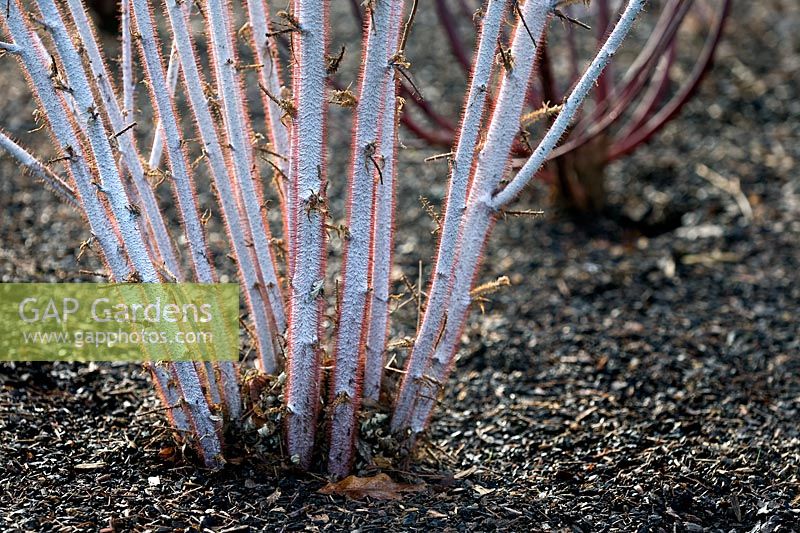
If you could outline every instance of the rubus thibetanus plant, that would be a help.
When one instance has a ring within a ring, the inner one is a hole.
[[[559,145],[549,156],[540,176],[552,185],[565,205],[582,211],[603,209],[605,201],[604,170],[609,163],[627,155],[648,141],[676,116],[697,90],[705,74],[709,71],[733,0],[659,0],[650,2],[646,11],[647,29],[637,53],[615,63],[599,78],[597,87]],[[580,6],[569,6],[570,2],[559,2],[557,16],[566,23],[564,31],[543,42],[541,53],[537,57],[536,79],[529,88],[528,109],[535,110],[561,102],[579,77],[582,58],[600,47],[614,24],[613,13],[624,0],[592,0],[589,13],[592,27],[578,20]],[[433,6],[455,62],[469,75],[472,67],[470,56],[472,36],[463,32],[481,2],[468,0],[432,0]],[[413,112],[404,114],[403,123],[417,136],[428,143],[449,147],[458,136],[457,125],[437,111],[429,102],[408,98]],[[514,147],[521,165],[531,152],[525,140]],[[692,40],[701,40],[702,44],[690,46]]]
[[[150,1],[121,0],[121,75],[110,72],[81,0],[8,0],[0,13],[3,34],[0,49],[18,60],[38,105],[35,116],[47,124],[59,156],[43,163],[5,134],[0,134],[1,147],[86,218],[92,236],[82,247],[99,251],[111,280],[130,283],[215,282],[217,278],[196,193],[199,174],[207,172],[237,267],[258,367],[266,375],[286,374],[281,413],[286,452],[294,465],[310,469],[320,427],[327,427],[327,471],[341,478],[351,470],[362,400],[378,401],[384,381],[389,315],[399,123],[404,101],[399,95],[399,80],[409,78],[406,48],[417,7],[416,1],[370,0],[364,3],[364,45],[358,89],[346,99],[354,111],[345,226],[330,225],[326,165],[328,104],[338,100],[330,79],[341,57],[328,51],[331,28],[326,1],[294,0],[287,10],[270,13],[264,0],[249,0],[241,5],[248,24],[234,32],[232,3],[221,0],[165,0],[160,30]],[[510,170],[510,160],[524,127],[526,99],[547,32],[565,2],[553,0],[488,0],[481,11],[479,35],[460,126],[450,160],[450,180],[424,312],[398,391],[386,394],[393,402],[391,427],[397,438],[411,443],[426,427],[453,362],[471,303],[503,281],[473,287],[494,221],[542,167],[565,134],[643,8],[646,0],[628,0],[599,51],[566,98],[541,113],[554,119],[517,173]],[[147,364],[177,435],[193,443],[208,467],[224,465],[223,422],[235,424],[242,418],[241,369],[231,362]],[[345,253],[336,290],[336,327],[330,339],[324,335],[325,289],[328,231],[341,233]],[[265,184],[256,155],[267,153],[282,211],[283,246],[275,245],[264,209]],[[180,260],[154,189],[162,180],[171,186],[188,248],[188,260]],[[269,146],[265,148],[252,125],[244,89],[244,71],[257,71]],[[138,146],[146,117],[138,121],[133,91],[146,85],[155,120],[149,153]],[[202,157],[189,161],[186,123],[194,126]],[[247,36],[255,64],[242,63],[237,37]],[[276,39],[289,39],[289,69],[281,68]],[[159,31],[171,37],[168,60],[159,42]],[[197,51],[202,38],[209,57],[205,69]],[[187,109],[178,101],[177,89],[183,89]],[[201,20],[204,33],[191,30]]]

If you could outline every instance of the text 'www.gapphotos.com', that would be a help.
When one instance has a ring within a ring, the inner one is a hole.
[[[25,344],[72,346],[79,349],[87,346],[112,348],[117,346],[150,344],[157,345],[177,344],[182,345],[209,345],[213,343],[213,332],[183,331],[168,332],[162,331],[97,331],[77,330],[73,331],[45,332],[40,331],[30,332],[23,332],[23,340]]]

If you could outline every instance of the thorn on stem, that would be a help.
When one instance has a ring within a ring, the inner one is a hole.
[[[531,218],[538,218],[544,216],[545,212],[541,210],[502,210],[500,214],[504,217],[516,217],[520,218],[524,217]]]
[[[297,109],[291,99],[287,98],[279,98],[271,93],[263,84],[259,83],[259,87],[266,96],[283,110],[285,114],[281,117],[281,121],[288,117],[295,118],[297,114]]]
[[[519,6],[519,0],[514,0],[513,4],[513,8],[517,13],[519,17],[522,24],[531,40],[535,49],[537,47],[537,43],[530,29],[527,24],[527,23]]]
[[[514,67],[514,58],[510,48],[504,48],[501,43],[499,47],[499,63],[503,65],[506,71],[511,72]]]
[[[325,202],[324,192],[321,193],[310,190],[309,198],[305,202],[305,210],[308,220],[311,221],[311,212],[319,212],[323,217],[327,216],[326,201]]]
[[[324,284],[324,280],[318,280],[313,283],[310,293],[311,299],[323,298],[325,295]]]
[[[367,144],[364,149],[367,160],[366,165],[366,170],[369,171],[369,162],[371,162],[377,171],[380,184],[383,184],[383,173],[382,171],[385,165],[385,160],[383,156],[379,154],[376,158],[377,148],[377,142],[374,141]]]
[[[591,30],[591,27],[587,24],[564,13],[560,8],[569,6],[574,4],[581,3],[588,6],[589,2],[588,0],[559,0],[556,4],[553,10],[553,13],[562,20],[576,25],[587,30]]]
[[[132,122],[132,123],[126,126],[121,130],[120,131],[113,134],[113,138],[117,138],[121,136],[130,130],[137,126],[137,122]]]
[[[276,12],[276,16],[282,20],[276,24],[279,29],[266,33],[266,37],[273,37],[290,33],[298,33],[303,32],[298,20],[290,12],[283,10]]]
[[[407,43],[414,21],[417,12],[418,4],[418,0],[413,0],[412,7],[407,20],[404,26],[403,31],[401,38],[399,42],[399,54],[403,54],[406,48]]]
[[[470,296],[474,301],[478,302],[481,309],[481,313],[485,315],[484,303],[489,302],[487,296],[503,289],[503,288],[511,286],[511,282],[509,276],[501,276],[495,280],[479,285],[470,291]]]
[[[340,51],[337,55],[326,55],[326,71],[329,76],[335,74],[338,70],[343,59],[346,51],[346,47],[342,44]]]
[[[551,106],[548,102],[544,102],[540,108],[526,114],[521,117],[521,127],[526,128],[531,125],[544,118],[558,114],[562,109],[564,105],[555,105]]]
[[[329,103],[339,106],[346,109],[351,109],[356,107],[358,102],[355,94],[348,88],[341,90],[333,90],[329,99]]]
[[[76,155],[75,151],[71,145],[67,145],[65,149],[67,155],[60,157],[48,160],[46,164],[49,166],[51,164],[63,161],[73,161]]]
[[[49,78],[53,80],[54,86],[56,90],[61,90],[72,94],[73,90],[67,83],[61,74],[58,66],[56,58],[51,54],[50,56],[51,60],[50,73]]]
[[[331,409],[341,405],[345,405],[350,403],[351,399],[348,393],[344,391],[338,393],[335,398],[331,404]]]
[[[455,156],[455,152],[451,151],[446,153],[434,155],[426,158],[424,160],[425,163],[434,162],[443,159],[451,159]]]
[[[96,237],[93,235],[87,239],[81,242],[79,249],[79,252],[76,259],[77,259],[78,263],[87,251],[91,250],[91,246],[96,242]]]
[[[139,207],[135,204],[133,203],[129,203],[126,207],[126,208],[133,217],[137,217],[141,216],[141,211]]]

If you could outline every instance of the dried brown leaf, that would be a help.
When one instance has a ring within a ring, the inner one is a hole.
[[[363,499],[368,496],[378,500],[395,500],[400,499],[403,492],[416,492],[424,489],[424,485],[415,485],[395,482],[387,475],[382,472],[374,476],[363,478],[351,475],[338,482],[328,484],[320,489],[318,493],[329,495],[338,495],[357,500]]]

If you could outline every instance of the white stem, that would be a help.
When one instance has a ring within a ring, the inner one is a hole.
[[[201,283],[211,283],[216,280],[203,228],[198,211],[193,181],[183,148],[183,135],[175,113],[174,102],[168,89],[157,39],[153,26],[149,3],[144,0],[132,0],[133,12],[140,37],[138,41],[154,107],[165,132],[165,139],[174,188],[190,252],[190,260],[197,280]]]
[[[483,250],[494,220],[494,212],[486,202],[471,202],[465,214],[461,244],[452,276],[447,307],[447,320],[438,336],[438,344],[434,346],[433,354],[428,360],[423,377],[420,381],[416,400],[406,426],[415,434],[424,430],[431,412],[448,376],[471,301],[470,291],[479,267]]]
[[[230,419],[236,421],[240,419],[242,412],[242,401],[240,389],[239,374],[239,369],[238,365],[230,361],[220,361],[215,364],[220,374],[214,378],[221,386],[221,391],[224,396]],[[238,339],[238,327],[236,331],[230,332],[234,337]],[[234,345],[238,347],[238,342]]]
[[[11,155],[21,165],[37,178],[43,182],[62,200],[74,208],[80,210],[81,206],[75,192],[71,186],[8,136],[2,131],[0,131],[0,147]]]
[[[484,13],[478,47],[474,60],[473,69],[454,158],[451,165],[451,174],[435,267],[428,296],[427,308],[411,354],[406,364],[406,372],[395,405],[392,427],[396,432],[406,423],[412,409],[428,359],[445,318],[445,306],[450,286],[450,275],[457,251],[459,230],[466,207],[466,200],[469,190],[474,157],[496,61],[496,53],[501,31],[509,5],[509,0],[490,0]]]
[[[413,433],[423,431],[427,425],[439,391],[449,374],[458,345],[460,335],[471,301],[470,290],[479,267],[481,254],[496,212],[516,195],[538,170],[566,129],[570,121],[612,57],[627,35],[635,19],[643,7],[645,0],[630,0],[622,17],[601,49],[568,98],[561,113],[516,178],[500,193],[493,196],[492,192],[499,182],[486,183],[478,189],[480,193],[470,197],[469,205],[463,226],[461,246],[453,276],[452,295],[448,305],[449,321],[442,337],[442,341],[433,354],[425,374],[426,380],[412,414],[410,426]]]
[[[99,169],[103,187],[113,210],[124,245],[122,249],[126,250],[143,282],[159,282],[158,277],[147,253],[137,226],[131,219],[121,217],[126,213],[131,217],[135,216],[127,210],[126,197],[104,128],[94,113],[99,111],[93,100],[92,93],[78,54],[65,28],[59,12],[52,0],[39,0],[39,6],[46,26],[51,33],[63,65],[73,95],[80,109],[85,109],[87,115],[86,132],[93,150],[94,164]],[[216,427],[203,394],[197,374],[192,363],[174,363],[172,368],[177,377],[178,387],[181,392],[179,398],[173,385],[167,380],[164,396],[172,408],[174,399],[183,405],[190,424],[198,437],[200,447],[207,465],[216,468],[221,466],[220,457],[221,447]],[[12,15],[10,1],[8,7],[10,18],[24,30],[19,36],[25,38],[29,31],[24,26],[17,2]],[[131,274],[130,269],[125,265],[113,273],[116,280],[124,280]],[[44,66],[39,55],[36,66],[37,76],[42,75]],[[159,386],[164,385],[164,374],[154,373]],[[185,420],[173,413],[173,419],[179,424],[185,424]],[[82,156],[71,146],[71,159]],[[114,226],[104,221],[103,225],[110,230]],[[66,138],[74,137],[74,132],[67,131]],[[30,49],[39,50],[31,41]],[[58,97],[53,93],[53,102],[57,103]],[[63,108],[55,112],[63,115]]]
[[[146,0],[132,0],[135,23],[140,37],[138,42],[154,107],[164,129],[167,152],[178,203],[191,252],[191,261],[196,278],[200,283],[211,283],[215,281],[215,274],[210,259],[197,209],[195,193],[187,162],[182,147],[182,134],[175,115],[174,102],[169,93],[149,4]],[[194,364],[190,362],[176,362],[173,366],[182,392],[184,404],[198,439],[198,445],[207,465],[216,468],[220,466],[221,444],[208,405],[203,394]]]
[[[210,361],[198,361],[194,363],[198,373],[202,377],[207,384],[207,392],[209,400],[212,404],[222,404],[222,399],[215,374],[216,374],[214,363]]]
[[[500,87],[483,146],[477,156],[474,172],[474,180],[468,196],[469,202],[491,193],[504,177],[512,145],[520,130],[520,119],[534,67],[538,43],[544,38],[544,30],[557,0],[530,0],[520,7],[520,13],[515,27],[511,51],[506,53],[511,59],[512,64],[511,68],[504,66]]]
[[[277,276],[275,259],[271,247],[271,237],[266,220],[261,179],[257,167],[254,163],[252,130],[245,107],[239,75],[237,71],[238,59],[232,36],[230,4],[223,0],[206,0],[207,31],[210,43],[217,84],[234,172],[249,226],[258,267],[262,276],[277,331],[282,334],[286,331],[286,317],[280,283]]]
[[[163,154],[164,144],[164,131],[160,120],[156,120],[155,131],[147,166],[151,169],[157,169],[160,165]],[[175,42],[172,42],[167,70],[167,80],[170,97],[174,97],[177,85],[179,75],[180,63],[178,60],[178,51]]]
[[[397,0],[373,0],[366,14],[366,47],[362,62],[363,70],[356,110],[347,209],[348,237],[345,241],[337,334],[334,353],[334,374],[332,391],[331,434],[328,470],[333,476],[344,477],[350,469],[356,432],[355,415],[361,403],[361,383],[363,375],[364,343],[368,313],[372,256],[372,231],[374,220],[374,206],[378,159],[379,126],[390,67],[387,63],[391,11]]]
[[[151,15],[147,3],[141,0],[133,0],[133,10],[137,27],[141,36],[139,43],[144,61],[152,99],[163,129],[169,162],[172,173],[172,179],[184,228],[191,253],[191,263],[197,279],[200,283],[215,283],[216,275],[205,240],[204,230],[197,207],[194,184],[183,149],[183,138],[173,106],[174,102],[168,89],[162,62],[155,35]],[[229,415],[235,419],[241,412],[241,399],[235,388],[236,381],[222,383],[226,394],[225,400]],[[235,373],[234,366],[231,362],[222,361],[217,364],[227,374]],[[207,461],[213,454],[209,451],[203,451]],[[183,373],[190,375],[189,367],[185,367]],[[201,439],[201,444],[205,446],[207,442]],[[207,446],[214,444],[210,439]]]
[[[314,0],[295,0],[293,13],[300,25],[300,32],[293,33],[294,66],[293,80],[296,115],[293,119],[291,171],[292,203],[296,255],[290,277],[290,314],[288,344],[289,356],[286,400],[287,416],[287,447],[293,461],[305,468],[310,467],[320,399],[320,354],[319,335],[323,307],[322,290],[325,274],[325,216],[324,212],[326,171],[325,163],[326,87],[326,33],[328,25],[327,7]]]
[[[71,116],[75,119],[76,123],[75,125],[80,136],[86,136],[86,124],[83,120],[79,120],[80,113],[78,110],[76,101],[73,95],[67,91],[62,91],[62,95],[65,101]],[[50,52],[45,46],[39,34],[34,31],[31,35],[33,44],[37,49],[38,53],[43,57],[48,58],[52,63],[53,57]]]
[[[183,72],[185,85],[189,96],[198,131],[203,141],[204,151],[209,161],[226,231],[234,249],[241,282],[244,289],[246,305],[259,330],[270,331],[274,329],[266,312],[252,264],[252,259],[246,244],[247,238],[242,232],[237,205],[234,199],[236,195],[230,189],[230,179],[227,173],[226,162],[203,90],[204,85],[198,70],[196,56],[188,28],[189,4],[167,2],[166,7],[173,32],[172,53],[167,75],[173,95],[177,81],[170,76]],[[238,386],[237,365],[230,361],[219,361],[215,364],[219,370],[219,375],[215,372],[207,372],[210,388],[220,389],[224,397],[228,415],[235,421],[241,414],[242,401]],[[275,362],[274,349],[270,336],[266,335],[263,339],[259,336],[257,350],[266,360]],[[220,332],[224,334],[236,334],[232,332]]]
[[[500,192],[494,196],[492,203],[495,209],[500,209],[515,198],[539,170],[564,133],[590,91],[628,34],[636,18],[647,0],[630,0],[618,23],[607,40],[577,84],[565,102],[560,113],[529,159],[511,182]]]
[[[54,87],[49,78],[50,65],[42,54],[38,42],[20,9],[18,0],[7,3],[7,10],[0,10],[0,18],[15,41],[25,45],[15,47],[41,108],[45,114],[63,156],[68,157],[66,166],[75,184],[78,197],[93,234],[100,244],[104,258],[111,271],[112,279],[119,281],[127,279],[132,272],[124,252],[124,248],[115,232],[115,223],[97,197],[92,174],[83,155],[68,105]],[[190,425],[186,414],[182,408],[181,392],[165,368],[149,364],[159,392],[168,408],[168,415],[179,432],[189,432]]]
[[[248,244],[249,236],[238,204],[236,191],[216,125],[203,90],[203,79],[198,67],[197,58],[189,31],[187,14],[176,4],[170,2],[166,5],[174,39],[180,54],[181,72],[183,73],[184,83],[196,124],[196,128],[201,138],[215,187],[223,221],[237,261],[237,266],[247,305],[258,332],[266,332],[256,336],[259,355],[268,372],[273,373],[278,370],[271,332],[274,331],[268,307],[259,288],[260,282],[252,253]]]
[[[133,73],[133,57],[131,27],[131,19],[130,0],[121,0],[121,24],[122,58],[123,112],[125,119],[131,122],[134,120],[134,102],[136,83]]]
[[[221,442],[218,434],[219,428],[212,415],[200,384],[200,380],[193,362],[187,361],[177,361],[170,365],[176,377],[181,392],[183,408],[189,415],[190,423],[194,431],[194,436],[197,440],[198,449],[200,450],[206,465],[210,468],[215,469],[221,468],[223,464]]]
[[[501,60],[503,67],[503,74],[499,91],[484,144],[477,156],[474,171],[474,179],[467,198],[467,206],[483,195],[490,194],[494,183],[498,183],[504,174],[513,141],[519,130],[520,118],[535,62],[537,44],[541,38],[556,0],[528,0],[524,5],[519,6],[511,50],[503,53]],[[432,326],[419,333],[419,346],[419,357],[411,359],[407,365],[404,385],[396,405],[392,426],[395,432],[409,427],[411,417],[417,403],[438,394],[439,383],[426,374],[430,357],[441,343],[443,329],[460,326],[460,316],[451,316],[450,301],[454,291],[452,265],[451,270],[437,272],[433,280],[444,284],[445,290],[437,301],[428,300],[423,325],[427,322]],[[478,246],[482,250],[483,240],[474,243],[465,236],[472,224],[462,218],[458,234],[452,241],[448,240],[444,251],[440,249],[437,259],[443,255],[460,255],[462,247]]]
[[[143,215],[155,242],[154,248],[170,273],[180,281],[183,277],[171,240],[158,204],[152,189],[145,175],[136,144],[133,127],[116,137],[124,162],[133,181],[136,195],[140,201]],[[103,60],[99,45],[81,0],[68,0],[71,14],[87,55],[89,66],[103,104],[102,108],[107,114],[111,127],[115,133],[125,130],[132,122],[125,118],[125,111],[121,109],[112,83],[110,74]],[[123,75],[125,70],[123,60]]]
[[[93,235],[102,249],[104,258],[115,279],[124,280],[131,272],[127,256],[114,230],[116,224],[109,222],[108,212],[97,196],[97,190],[93,184],[95,178],[82,151],[82,145],[70,116],[69,108],[61,93],[55,89],[49,77],[50,64],[36,45],[34,35],[18,4],[18,0],[8,3],[8,11],[0,8],[0,16],[14,41],[14,52],[23,65],[41,109],[47,119],[62,157],[75,185],[77,194]]]
[[[395,213],[395,186],[397,166],[397,136],[399,115],[397,98],[399,75],[394,67],[390,65],[385,71],[383,83],[385,87],[380,122],[379,145],[380,159],[383,163],[382,178],[376,186],[375,219],[373,226],[373,234],[372,293],[369,314],[363,384],[363,398],[375,401],[379,399],[384,363],[385,346],[388,333],[390,280],[393,254]],[[387,62],[391,62],[396,53],[399,42],[404,3],[402,0],[394,4],[392,9],[387,50]]]
[[[138,215],[130,210],[130,205],[109,140],[112,133],[107,131],[98,115],[101,109],[94,99],[92,90],[83,67],[81,58],[68,33],[54,0],[37,0],[44,23],[50,33],[64,68],[72,94],[78,106],[77,120],[85,124],[85,133],[88,138],[95,164],[101,179],[100,187],[108,200],[112,212],[117,221],[123,242],[132,264],[144,282],[157,282],[159,277],[155,269],[137,222]]]
[[[183,407],[181,392],[177,385],[176,381],[173,377],[174,371],[171,364],[147,362],[145,365],[152,375],[156,385],[157,394],[159,395],[164,405],[167,406],[167,416],[175,429],[182,435],[191,432],[191,425],[188,417]]]
[[[258,62],[262,65],[259,71],[262,82],[272,95],[280,98],[283,85],[277,47],[274,39],[267,36],[269,32],[268,19],[268,10],[264,0],[247,0],[248,12],[254,46]],[[270,140],[275,151],[284,157],[279,160],[278,165],[284,172],[288,172],[288,164],[290,145],[289,131],[281,121],[284,111],[278,104],[270,99],[267,99],[269,103],[265,108],[268,115]]]
[[[13,55],[17,55],[21,52],[21,48],[15,44],[7,42],[0,41],[0,49],[8,53]]]
[[[261,83],[276,98],[281,98],[283,86],[278,51],[275,39],[267,36],[269,32],[268,17],[269,12],[264,0],[244,0],[247,5],[253,47],[256,53],[257,62],[261,64],[259,71]],[[288,246],[289,239],[287,232],[291,226],[289,203],[287,196],[288,186],[290,147],[290,133],[287,127],[282,122],[284,111],[276,102],[262,93],[262,100],[264,109],[267,116],[267,126],[268,136],[272,149],[279,155],[272,160],[282,175],[275,176],[275,181],[282,193],[283,198],[282,205],[285,241]]]

